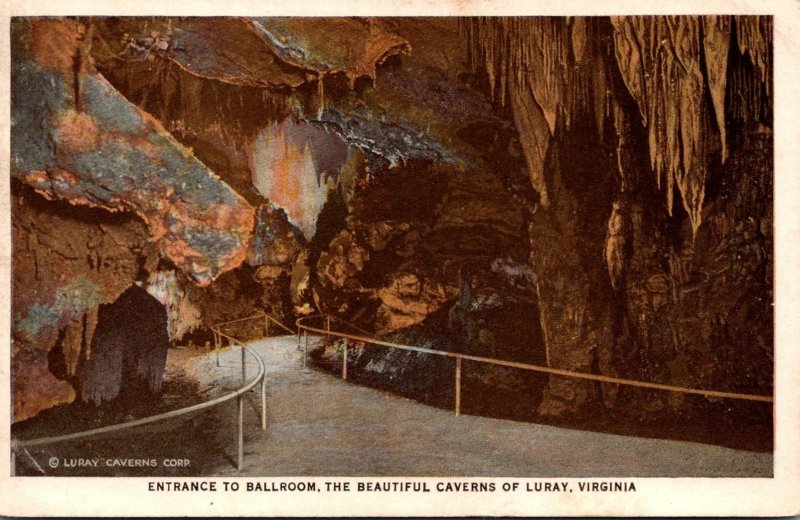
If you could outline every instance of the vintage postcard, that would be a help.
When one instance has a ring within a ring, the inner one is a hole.
[[[0,514],[16,516],[279,516],[800,515],[798,368],[798,187],[800,5],[792,1],[596,5],[586,2],[450,2],[439,5],[413,0],[389,7],[360,2],[116,2],[12,3],[4,14],[2,182],[2,411],[8,419],[0,434]]]

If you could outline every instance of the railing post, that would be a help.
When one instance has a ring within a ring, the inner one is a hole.
[[[343,351],[343,358],[342,377],[345,381],[347,378],[347,371],[348,349],[348,338],[344,338]]]
[[[241,361],[242,379],[242,383],[246,382],[246,377],[245,352],[245,348],[243,342],[241,345]]]
[[[297,336],[297,350],[300,350],[301,346],[302,328],[302,327],[298,325]]]
[[[330,330],[331,319],[329,315],[327,315],[326,318],[326,329],[329,333],[331,329]]]
[[[242,471],[243,461],[243,424],[244,404],[243,395],[239,395],[237,399],[238,413],[237,447],[238,451],[237,456],[237,467],[238,471]]]
[[[11,468],[11,477],[15,476],[16,472],[16,453],[12,448],[11,453],[11,458],[10,462]]]
[[[460,415],[461,393],[461,381],[462,359],[460,355],[456,355],[456,360],[455,383],[455,415]]]
[[[266,430],[267,425],[266,410],[266,374],[263,374],[261,381],[261,424],[262,430]]]
[[[264,314],[265,322],[265,337],[269,337],[270,330],[270,326],[269,319],[268,315],[266,313]]]

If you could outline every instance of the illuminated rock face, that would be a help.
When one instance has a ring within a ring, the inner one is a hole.
[[[366,19],[95,19],[90,26],[62,20],[21,21],[14,24],[12,172],[14,191],[14,337],[15,419],[75,398],[82,358],[96,331],[99,305],[110,304],[137,279],[150,278],[150,289],[168,303],[171,337],[259,309],[278,310],[290,322],[296,312],[331,311],[379,333],[410,334],[408,341],[436,341],[451,333],[479,355],[510,356],[562,368],[677,384],[770,393],[772,368],[771,22],[768,17],[570,18]],[[542,413],[560,415],[593,406],[642,399],[652,411],[681,406],[680,398],[650,397],[555,377],[537,383],[534,400]],[[375,353],[375,361],[401,373],[408,359]],[[57,369],[47,360],[57,355],[64,359]],[[530,283],[511,283],[520,272]],[[70,240],[56,241],[49,228]]]
[[[287,119],[264,129],[255,140],[250,157],[253,184],[262,195],[276,205],[284,209],[290,222],[299,228],[309,241],[315,234],[317,219],[329,192],[347,158],[347,145],[337,137],[306,123],[299,123]]]
[[[86,29],[75,22],[59,20],[20,21],[15,28],[24,35],[18,35],[12,77],[12,175],[46,197],[114,211],[130,211],[139,215],[148,226],[151,238],[169,259],[201,284],[208,284],[221,273],[239,265],[244,259],[253,224],[253,209],[165,131],[159,123],[127,101],[100,75],[93,72],[92,59],[85,47]],[[76,74],[74,61],[81,63]]]
[[[12,178],[53,202],[51,209],[35,194],[26,192],[14,207],[14,262],[13,327],[14,419],[23,420],[46,408],[73,400],[80,381],[79,360],[90,346],[96,326],[98,305],[111,303],[136,280],[141,269],[155,266],[160,252],[199,284],[208,284],[221,273],[239,265],[245,258],[253,225],[253,209],[164,130],[159,123],[127,101],[101,75],[94,72],[86,28],[73,20],[16,20],[13,27],[14,57],[12,68]],[[64,357],[63,370],[55,376],[47,356]],[[119,218],[108,212],[121,212]]]

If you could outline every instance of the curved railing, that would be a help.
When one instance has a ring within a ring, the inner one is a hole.
[[[12,439],[10,445],[12,456],[12,472],[15,467],[15,453],[20,450],[33,447],[80,439],[155,423],[206,410],[236,398],[238,423],[237,436],[237,469],[241,470],[243,462],[243,426],[244,408],[243,395],[253,389],[257,384],[261,382],[261,427],[266,430],[266,389],[265,366],[263,360],[240,340],[233,336],[222,331],[223,327],[242,322],[260,319],[264,320],[265,337],[269,336],[270,324],[275,324],[280,328],[294,334],[292,330],[264,312],[251,316],[218,324],[210,327],[214,334],[217,363],[219,367],[219,353],[226,339],[229,347],[239,346],[241,350],[241,364],[243,385],[237,389],[214,399],[179,409],[143,418],[116,424],[63,435],[22,440]],[[246,353],[250,354],[257,362],[257,373],[250,381],[246,381]]]
[[[308,333],[311,332],[343,339],[342,379],[347,379],[348,340],[361,342],[365,345],[374,345],[455,359],[455,395],[454,410],[456,415],[460,414],[461,400],[461,384],[462,360],[472,361],[486,364],[520,369],[560,376],[606,383],[712,397],[773,403],[773,397],[769,396],[700,389],[614,377],[505,360],[400,344],[371,337],[369,332],[367,336],[331,330],[331,321],[338,321],[363,332],[366,332],[356,326],[334,316],[326,315],[314,315],[300,318],[296,320],[298,339],[298,346],[300,346],[301,335],[305,337],[303,360],[307,365],[308,347]],[[326,328],[312,326],[306,323],[315,319],[325,319]]]

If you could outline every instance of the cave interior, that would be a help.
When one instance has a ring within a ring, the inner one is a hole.
[[[12,22],[11,222],[12,226],[12,395],[14,428],[73,406],[83,414],[122,402],[159,398],[169,349],[179,345],[205,349],[213,340],[210,325],[263,311],[290,325],[307,314],[328,313],[389,341],[574,371],[694,388],[773,395],[773,253],[772,18],[768,16],[679,16],[563,17],[232,18],[138,17],[14,18]],[[772,448],[772,405],[598,383],[501,367],[466,363],[463,413],[648,436],[682,438],[764,451]],[[446,409],[453,398],[452,360],[366,346],[353,352],[350,379]],[[339,371],[340,347],[332,340],[310,355],[315,370]]]

